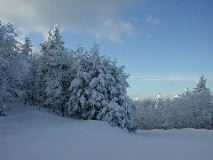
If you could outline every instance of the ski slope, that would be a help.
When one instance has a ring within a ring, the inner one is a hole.
[[[0,159],[3,160],[87,160],[135,160],[140,159],[149,160],[213,160],[213,130],[207,130],[183,129],[179,130],[154,130],[138,131],[135,133],[129,133],[124,130],[110,126],[104,122],[90,120],[86,121],[60,117],[46,111],[47,110],[38,111],[38,108],[34,106],[26,106],[18,103],[16,104],[10,104],[9,117],[0,117]]]

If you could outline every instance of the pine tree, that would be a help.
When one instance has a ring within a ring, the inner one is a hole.
[[[202,91],[200,90],[205,90],[206,89],[206,85],[205,87],[207,79],[205,79],[203,75],[202,75],[196,85],[196,88],[194,88],[195,93],[196,92]]]
[[[78,66],[76,77],[71,83],[70,88],[70,97],[69,101],[67,105],[68,106],[67,110],[69,114],[83,119],[92,119],[105,120],[109,122],[113,125],[116,125],[124,128],[132,129],[134,125],[130,125],[131,121],[131,117],[128,106],[129,105],[126,93],[126,87],[128,87],[128,84],[126,80],[127,76],[123,71],[123,67],[117,67],[116,62],[109,59],[99,54],[98,46],[96,45],[90,50],[90,54],[81,54],[77,64]]]
[[[21,44],[20,51],[19,59],[20,59],[21,64],[20,68],[21,68],[23,72],[22,73],[23,76],[21,80],[20,81],[20,87],[24,92],[22,98],[23,99],[26,101],[29,97],[28,98],[26,97],[30,90],[33,86],[32,86],[34,81],[36,80],[32,79],[36,77],[31,77],[32,75],[32,70],[34,70],[35,64],[35,62],[36,53],[34,53],[35,55],[33,55],[32,47],[34,46],[32,44],[29,37],[26,37],[24,40],[23,44]],[[32,101],[29,103],[33,103]]]
[[[41,50],[44,55],[50,55],[50,56],[54,54],[58,54],[58,52],[62,52],[64,49],[64,41],[63,41],[61,36],[60,33],[59,29],[56,24],[56,26],[54,26],[53,30],[47,32],[46,38],[45,42],[41,44]],[[58,51],[56,52],[52,52],[53,50]]]
[[[35,51],[30,59],[31,64],[29,68],[29,72],[25,78],[24,82],[24,86],[23,86],[25,93],[23,98],[25,102],[25,103],[34,104],[40,104],[40,98],[39,100],[40,95],[39,90],[40,92],[40,88],[39,84],[40,80],[39,75],[40,71],[38,70],[40,69],[39,64],[40,66],[39,60],[40,56]]]
[[[57,110],[61,110],[61,111],[64,116],[64,110],[66,102],[68,98],[68,89],[70,84],[72,80],[74,70],[73,67],[73,55],[69,51],[65,49],[64,44],[58,28],[59,27],[55,26],[54,29],[48,32],[45,42],[41,44],[41,48],[42,56],[40,56],[39,75],[38,75],[40,79],[39,86],[41,87],[40,92],[40,102],[44,105],[53,109],[53,111]]]
[[[22,76],[21,71],[23,70],[19,69],[20,63],[20,59],[18,58],[19,50],[18,46],[19,42],[16,39],[16,34],[14,30],[13,25],[9,23],[5,24],[0,21],[0,92],[1,98],[4,100],[10,98],[18,97],[19,91],[18,87],[20,78]]]
[[[196,128],[201,128],[204,126],[206,127],[204,128],[209,128],[213,123],[213,105],[211,104],[212,98],[211,94],[210,89],[206,88],[206,85],[207,79],[202,75],[196,85],[196,87],[194,90],[193,99],[194,97],[194,115],[196,122]]]
[[[29,62],[29,60],[30,62],[33,56],[33,52],[32,48],[33,46],[29,37],[25,37],[24,42],[21,46],[21,55],[23,59],[27,60],[28,64]]]

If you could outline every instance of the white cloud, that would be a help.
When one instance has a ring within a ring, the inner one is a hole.
[[[123,13],[130,8],[133,9],[135,4],[136,0],[59,0],[0,0],[0,19],[4,21],[8,21],[13,23],[19,27],[23,27],[26,31],[43,32],[47,30],[47,28],[51,27],[55,24],[57,24],[65,30],[73,32],[83,32],[95,35],[98,38],[107,38],[111,40],[116,42],[120,41],[123,36],[127,36],[131,35],[134,31],[134,27],[132,23],[122,18],[118,18]]]
[[[146,20],[147,23],[157,24],[160,23],[160,20],[154,17],[150,14],[148,14]]]

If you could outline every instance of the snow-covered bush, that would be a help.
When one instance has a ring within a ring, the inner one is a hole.
[[[112,126],[118,126],[122,128],[126,128],[130,131],[134,131],[135,129],[135,125],[134,127],[133,121],[134,107],[132,103],[126,99],[126,104],[123,104],[123,106],[118,105],[117,103],[112,101],[109,105],[107,111],[107,112],[103,119],[104,120],[108,121]]]
[[[134,119],[134,123],[136,127],[136,128],[141,129],[149,129],[153,126],[155,121],[156,121],[155,118],[154,114],[155,108],[155,101],[151,98],[146,98],[148,99],[144,99],[135,101],[136,105],[138,106],[135,113]]]

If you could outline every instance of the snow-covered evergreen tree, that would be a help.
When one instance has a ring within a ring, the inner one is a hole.
[[[39,57],[40,55],[38,53],[34,52],[31,58],[30,62],[31,64],[29,68],[29,72],[25,78],[24,83],[24,84],[23,88],[25,92],[24,95],[23,100],[24,98],[25,103],[34,104],[40,104],[39,98],[40,96],[40,88],[39,84],[40,80],[39,73]]]
[[[206,85],[205,87],[207,79],[205,79],[203,75],[202,75],[196,85],[196,86],[195,90],[194,88],[195,92],[200,92],[198,91],[205,90],[206,89]]]
[[[53,111],[60,109],[64,114],[64,109],[68,96],[68,89],[71,82],[73,78],[73,74],[74,70],[73,65],[73,55],[64,47],[64,43],[60,34],[59,30],[57,26],[55,26],[54,29],[48,32],[46,38],[45,42],[41,44],[41,50],[42,54],[39,58],[39,71],[38,75],[40,80],[39,82],[40,90],[40,95],[39,100],[40,98],[40,103],[48,107],[52,107]]]
[[[31,81],[27,81],[29,80],[31,76],[30,74],[31,69],[35,69],[32,67],[36,67],[32,64],[34,63],[35,65],[35,60],[36,53],[34,53],[35,55],[33,55],[32,46],[33,48],[33,46],[29,37],[26,37],[20,47],[20,55],[19,53],[20,65],[19,67],[22,71],[22,78],[20,80],[20,87],[23,92],[22,99],[24,99],[26,102],[27,95],[26,93],[32,88],[32,84],[28,84],[30,83],[35,80],[31,79]]]
[[[0,21],[0,89],[1,95],[3,100],[7,99],[7,100],[18,96],[19,92],[18,86],[19,88],[20,77],[22,77],[22,70],[18,67],[20,66],[19,51],[18,45],[19,43],[16,39],[16,34],[14,30],[13,25],[9,23],[5,24]]]
[[[206,85],[207,79],[202,75],[196,85],[196,87],[194,90],[193,99],[194,97],[194,114],[196,122],[196,128],[200,128],[204,126],[209,127],[207,128],[212,127],[213,129],[213,104],[211,103],[212,99],[211,92],[210,94],[210,89],[206,88]]]
[[[140,106],[135,116],[135,121],[137,128],[146,129],[160,128],[164,129],[171,128],[213,128],[213,110],[212,97],[209,89],[205,85],[207,80],[202,75],[194,90],[192,91],[187,90],[183,93],[171,98],[161,98],[159,102],[159,97],[157,100],[149,99],[137,102],[138,106]]]
[[[114,125],[124,128],[132,129],[131,117],[128,106],[129,105],[126,93],[126,87],[128,87],[128,84],[126,80],[128,76],[124,72],[122,67],[117,67],[116,62],[109,59],[99,54],[98,46],[96,45],[91,49],[90,54],[80,54],[77,65],[78,65],[76,77],[72,82],[70,86],[70,98],[67,104],[67,109],[68,113],[74,116],[85,119],[92,119],[105,120],[109,122]]]
[[[33,55],[32,48],[33,47],[31,41],[29,37],[26,37],[24,40],[24,42],[21,47],[21,51],[23,56],[26,56],[23,58],[27,57],[25,58],[30,60],[31,59]]]
[[[23,77],[23,69],[21,64],[22,60],[20,56],[20,42],[17,41],[16,36],[13,25],[9,23],[6,24],[0,21],[0,97],[1,101],[0,108],[1,115],[5,115],[6,114],[5,109],[6,107],[4,102],[7,101],[11,100],[15,98],[20,98],[21,94],[21,81]]]

